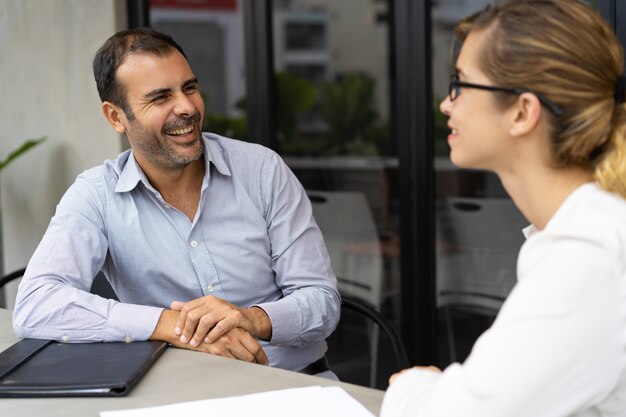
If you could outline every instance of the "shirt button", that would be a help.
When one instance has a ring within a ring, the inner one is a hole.
[[[198,244],[197,241],[193,240],[195,241],[191,241],[190,243],[191,247],[196,248]]]
[[[70,339],[69,336],[65,335],[63,336],[62,336],[61,340],[63,343],[67,343]]]
[[[133,340],[131,336],[125,336],[124,338],[124,342],[127,343],[132,343]]]
[[[212,285],[208,285],[207,288],[207,292],[213,292],[214,290],[213,286]]]
[[[167,209],[171,209],[172,207],[171,206],[166,204],[165,207]]]

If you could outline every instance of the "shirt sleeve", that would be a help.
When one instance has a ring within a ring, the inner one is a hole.
[[[267,313],[272,323],[272,336],[271,343],[295,346],[305,346],[322,341],[328,337],[335,328],[339,319],[340,298],[337,288],[336,277],[330,265],[330,259],[321,232],[313,218],[311,204],[304,190],[294,175],[279,157],[275,153],[270,164],[266,165],[264,175],[266,179],[263,191],[266,210],[265,214],[272,253],[272,267],[276,275],[276,283],[285,297],[277,301],[257,305]]]
[[[441,374],[433,376],[422,370],[413,370],[400,375],[386,392],[381,412],[381,417],[414,416],[454,416],[477,417],[567,415],[590,408],[608,395],[618,383],[624,347],[623,334],[624,319],[623,314],[624,292],[621,267],[614,259],[620,259],[600,242],[581,236],[550,233],[541,233],[523,246],[518,264],[519,282],[503,306],[493,326],[479,338],[465,364],[452,364]]]
[[[60,340],[68,342],[103,341],[146,340],[152,333],[163,309],[122,303],[89,293],[95,275],[100,271],[108,251],[104,204],[104,198],[97,192],[97,185],[80,176],[64,195],[44,236],[31,259],[19,286],[13,318],[14,330],[18,336],[23,337]]]

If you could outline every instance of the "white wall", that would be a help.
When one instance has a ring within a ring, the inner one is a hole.
[[[5,273],[26,265],[45,230],[61,196],[80,172],[118,154],[121,150],[120,138],[103,119],[91,67],[92,58],[99,47],[111,34],[126,27],[125,0],[0,0],[0,159],[29,138],[47,136],[48,140],[21,157],[5,169],[0,176],[0,205],[2,216],[4,267]],[[6,290],[7,307],[12,309],[16,285],[12,285]]]

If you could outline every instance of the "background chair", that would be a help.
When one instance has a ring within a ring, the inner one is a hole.
[[[329,191],[307,190],[315,219],[322,232],[338,282],[338,288],[342,296],[360,300],[379,311],[384,297],[382,293],[383,283],[383,257],[377,228],[366,198],[362,192],[346,191]],[[370,334],[370,387],[376,383],[378,352],[378,346],[380,327],[368,323],[367,327]]]
[[[359,337],[363,337],[363,322],[383,331],[376,333],[376,337],[381,339],[376,341],[376,346],[380,345],[380,349],[372,350],[371,347],[373,334],[370,328],[369,339],[369,355],[375,354],[381,356],[375,360],[367,359],[366,363],[370,366],[385,368],[384,378],[381,382],[371,378],[372,372],[370,368],[369,373],[369,387],[386,389],[388,376],[392,373],[410,367],[404,344],[392,323],[378,311],[371,306],[359,299],[343,295],[341,307],[342,312],[341,319],[337,329],[328,339],[329,349],[327,355],[331,369],[345,382],[361,383],[362,379],[357,377],[353,371],[362,368],[363,360],[353,353],[359,349],[354,349],[360,342]],[[342,357],[346,349],[342,349],[342,344],[350,344],[350,357]],[[378,372],[374,372],[375,377]]]
[[[342,294],[361,299],[379,309],[381,301],[381,294],[383,275],[383,261],[379,238],[376,226],[367,201],[364,194],[360,192],[344,191],[325,191],[307,190],[315,219],[322,232],[331,260],[332,265],[338,279],[338,287]]]
[[[5,285],[14,280],[22,277],[25,271],[25,267],[12,272],[0,278],[0,288],[4,287]]]
[[[503,302],[517,281],[516,274],[516,261],[519,250],[524,241],[522,229],[529,224],[509,198],[461,198],[455,197],[445,199],[439,202],[438,211],[438,226],[439,247],[437,253],[437,305],[443,312],[450,349],[450,360],[457,360],[456,355],[454,331],[450,310],[461,310],[485,316],[493,321]]]

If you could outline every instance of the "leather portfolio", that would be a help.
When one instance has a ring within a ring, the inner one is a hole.
[[[30,339],[23,339],[0,353],[0,397],[43,397],[60,396],[64,397],[83,396],[125,396],[164,351],[167,347],[167,342],[149,341],[126,343],[62,343],[48,340]]]

